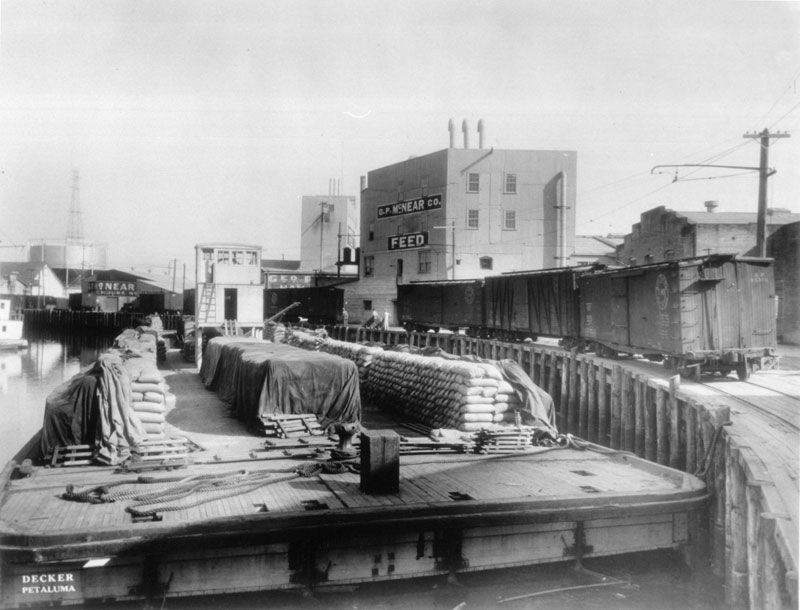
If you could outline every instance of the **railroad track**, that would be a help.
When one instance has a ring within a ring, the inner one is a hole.
[[[697,382],[717,392],[733,398],[738,402],[748,407],[766,415],[773,419],[778,420],[796,432],[800,430],[800,399],[797,395],[777,390],[766,385],[748,380],[749,381],[725,382]],[[789,402],[793,404],[781,406],[776,404],[776,408],[770,408],[756,402],[741,393],[725,387],[734,384],[740,388],[744,386],[756,387],[762,392],[759,396],[769,398],[763,391],[770,392],[775,395],[784,397],[781,402]],[[786,401],[786,397],[791,400]]]

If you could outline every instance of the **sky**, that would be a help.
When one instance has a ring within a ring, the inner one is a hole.
[[[358,194],[359,176],[375,168],[447,147],[447,119],[485,120],[488,147],[578,151],[577,233],[586,234],[627,233],[643,211],[662,204],[677,210],[703,210],[706,199],[719,200],[719,211],[756,211],[758,182],[756,172],[705,169],[651,174],[657,164],[695,163],[758,166],[759,143],[742,135],[765,128],[792,132],[791,138],[772,141],[769,205],[800,212],[800,3],[443,1],[377,2],[30,1],[2,0],[0,16],[0,246],[66,236],[72,169],[80,171],[80,198],[85,238],[109,243],[111,265],[166,268],[173,257],[193,267],[193,247],[198,242],[229,241],[261,244],[267,258],[299,258],[301,196],[328,193],[329,179],[340,179],[342,194]]]

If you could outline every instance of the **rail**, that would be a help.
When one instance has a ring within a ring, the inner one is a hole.
[[[554,399],[559,431],[572,433],[596,443],[633,453],[654,462],[698,475],[704,479],[712,495],[707,518],[710,557],[715,574],[724,578],[727,602],[734,607],[748,602],[751,608],[797,606],[797,567],[793,549],[797,545],[785,523],[787,515],[754,452],[724,430],[730,419],[730,407],[702,403],[682,390],[678,375],[667,379],[656,378],[618,362],[586,354],[530,343],[511,343],[462,335],[384,330],[339,325],[327,328],[333,338],[361,343],[406,344],[416,347],[438,347],[448,353],[494,359],[511,359],[519,363],[535,383],[547,391]]]

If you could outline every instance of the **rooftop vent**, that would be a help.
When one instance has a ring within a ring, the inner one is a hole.
[[[718,201],[712,200],[708,200],[710,201],[705,201],[704,204],[706,208],[708,213],[713,213],[715,210],[719,205]]]

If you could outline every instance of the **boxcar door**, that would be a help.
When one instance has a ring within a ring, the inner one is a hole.
[[[774,284],[773,269],[768,262],[737,261],[725,264],[735,269],[738,287],[738,297],[739,319],[738,330],[742,348],[751,348],[772,347],[776,345],[776,324],[774,304]]]
[[[613,342],[622,346],[626,346],[630,344],[629,303],[628,284],[629,278],[625,277],[616,277],[610,279],[611,313],[611,327]]]

